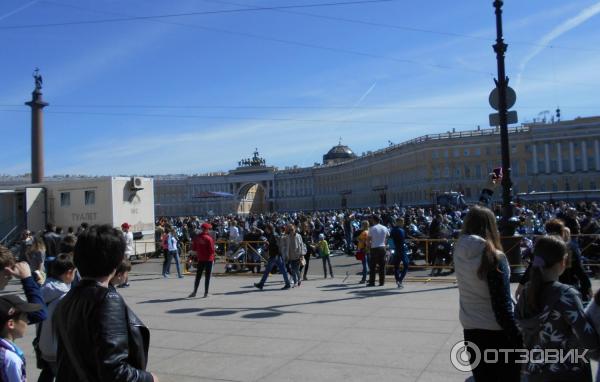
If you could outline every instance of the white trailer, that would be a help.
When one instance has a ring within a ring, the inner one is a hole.
[[[135,245],[136,254],[155,252],[154,235],[155,222],[154,211],[154,186],[152,178],[134,177],[98,177],[96,178],[69,178],[32,185],[22,185],[3,190],[3,203],[0,203],[0,216],[6,221],[11,220],[5,225],[3,237],[16,227],[39,231],[48,223],[61,227],[66,231],[69,226],[76,230],[82,223],[93,224],[108,224],[119,229],[124,221],[132,226],[131,230],[136,238]]]

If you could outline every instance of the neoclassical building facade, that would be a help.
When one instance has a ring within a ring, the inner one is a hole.
[[[256,150],[253,157],[239,162],[237,168],[231,171],[200,176],[155,176],[156,216],[175,216],[280,211],[317,210],[398,204],[403,205],[432,204],[438,194],[449,191],[460,191],[468,202],[475,200],[489,173],[501,164],[499,129],[479,129],[471,131],[464,131],[427,135],[358,156],[340,143],[323,156],[323,164],[304,168],[293,167],[281,170],[267,165]],[[549,123],[530,123],[509,129],[513,192],[596,190],[600,184],[600,116]]]

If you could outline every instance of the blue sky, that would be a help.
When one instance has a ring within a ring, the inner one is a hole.
[[[331,0],[61,0],[51,1],[5,0],[0,3],[0,36],[3,59],[0,74],[0,131],[6,143],[0,153],[0,174],[23,174],[30,170],[30,115],[24,103],[33,91],[32,69],[39,67],[44,78],[44,97],[50,104],[45,113],[45,174],[83,174],[90,175],[200,173],[232,169],[257,147],[270,165],[281,167],[295,165],[310,166],[341,138],[358,154],[427,134],[487,127],[490,108],[487,101],[496,73],[496,59],[491,46],[495,39],[495,16],[491,1],[462,0],[410,2],[404,0],[320,7],[209,14],[132,21],[38,27],[44,25],[140,16],[336,2]],[[530,121],[544,111],[561,107],[563,119],[600,115],[597,89],[600,84],[600,1],[581,0],[543,0],[527,1],[507,0],[504,5],[504,33],[509,46],[506,58],[507,74],[518,98],[516,105],[520,122]]]

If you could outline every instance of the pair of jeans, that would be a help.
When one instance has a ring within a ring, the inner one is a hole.
[[[375,283],[375,272],[377,268],[379,277],[379,285],[384,285],[385,279],[385,254],[386,252],[385,247],[370,248],[370,257],[369,266],[370,270],[369,275],[369,284],[372,285]]]
[[[300,260],[298,259],[296,260],[290,260],[289,262],[292,279],[295,285],[298,285],[298,282],[301,281],[300,277],[300,273],[299,269],[300,265]]]
[[[487,349],[515,349],[515,344],[510,341],[503,330],[465,329],[464,332],[464,340],[471,342],[477,346],[481,353],[481,359],[479,365],[472,370],[475,382],[520,382],[520,373],[522,364],[514,363],[520,357],[515,353],[508,353],[508,362],[505,362],[504,356],[498,356],[498,362],[492,363],[485,363],[483,355]],[[469,356],[469,362],[472,363],[475,357],[475,352],[469,347],[467,349]]]
[[[175,259],[175,263],[177,272],[179,278],[183,277],[181,274],[180,266],[180,262],[179,255],[177,250],[173,251],[168,251],[166,260],[163,267],[163,271],[162,273],[165,278],[169,272],[171,265],[172,260]]]
[[[369,265],[368,267],[369,259],[369,255],[367,254],[366,253],[361,261],[362,267],[362,278],[361,282],[362,282],[366,281],[368,272],[369,272]]]
[[[269,258],[264,270],[263,275],[259,283],[260,286],[264,286],[265,283],[270,273],[274,266],[277,266],[278,270],[282,275],[286,286],[290,284],[286,268],[282,258],[279,254],[278,256],[273,256]]]
[[[327,264],[329,269],[329,273],[333,278],[332,264],[331,266],[330,256],[322,256],[323,267],[324,275],[325,279],[327,276],[327,266],[326,268]]]
[[[207,294],[209,290],[210,281],[213,265],[213,261],[198,261],[197,268],[197,272],[195,277],[193,294],[196,294],[200,283],[203,271],[205,272],[205,294]]]
[[[401,284],[408,271],[409,263],[409,259],[408,254],[404,251],[399,252],[401,253],[396,253],[394,259],[394,271],[396,282]],[[403,264],[402,271],[400,271],[400,261]]]
[[[304,258],[306,263],[304,267],[303,268],[303,278],[306,279],[310,261],[311,255],[311,251],[308,251],[306,255],[304,255]]]

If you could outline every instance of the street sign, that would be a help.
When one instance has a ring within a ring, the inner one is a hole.
[[[507,86],[506,89],[506,106],[508,110],[513,107],[516,101],[516,93],[512,88]],[[494,88],[491,92],[489,96],[489,103],[492,108],[499,111],[499,93],[498,88]]]
[[[489,115],[489,120],[490,126],[494,127],[496,126],[500,126],[500,122],[499,113],[493,113]],[[515,111],[508,111],[507,114],[507,124],[514,124],[518,123],[518,119],[517,112]]]

